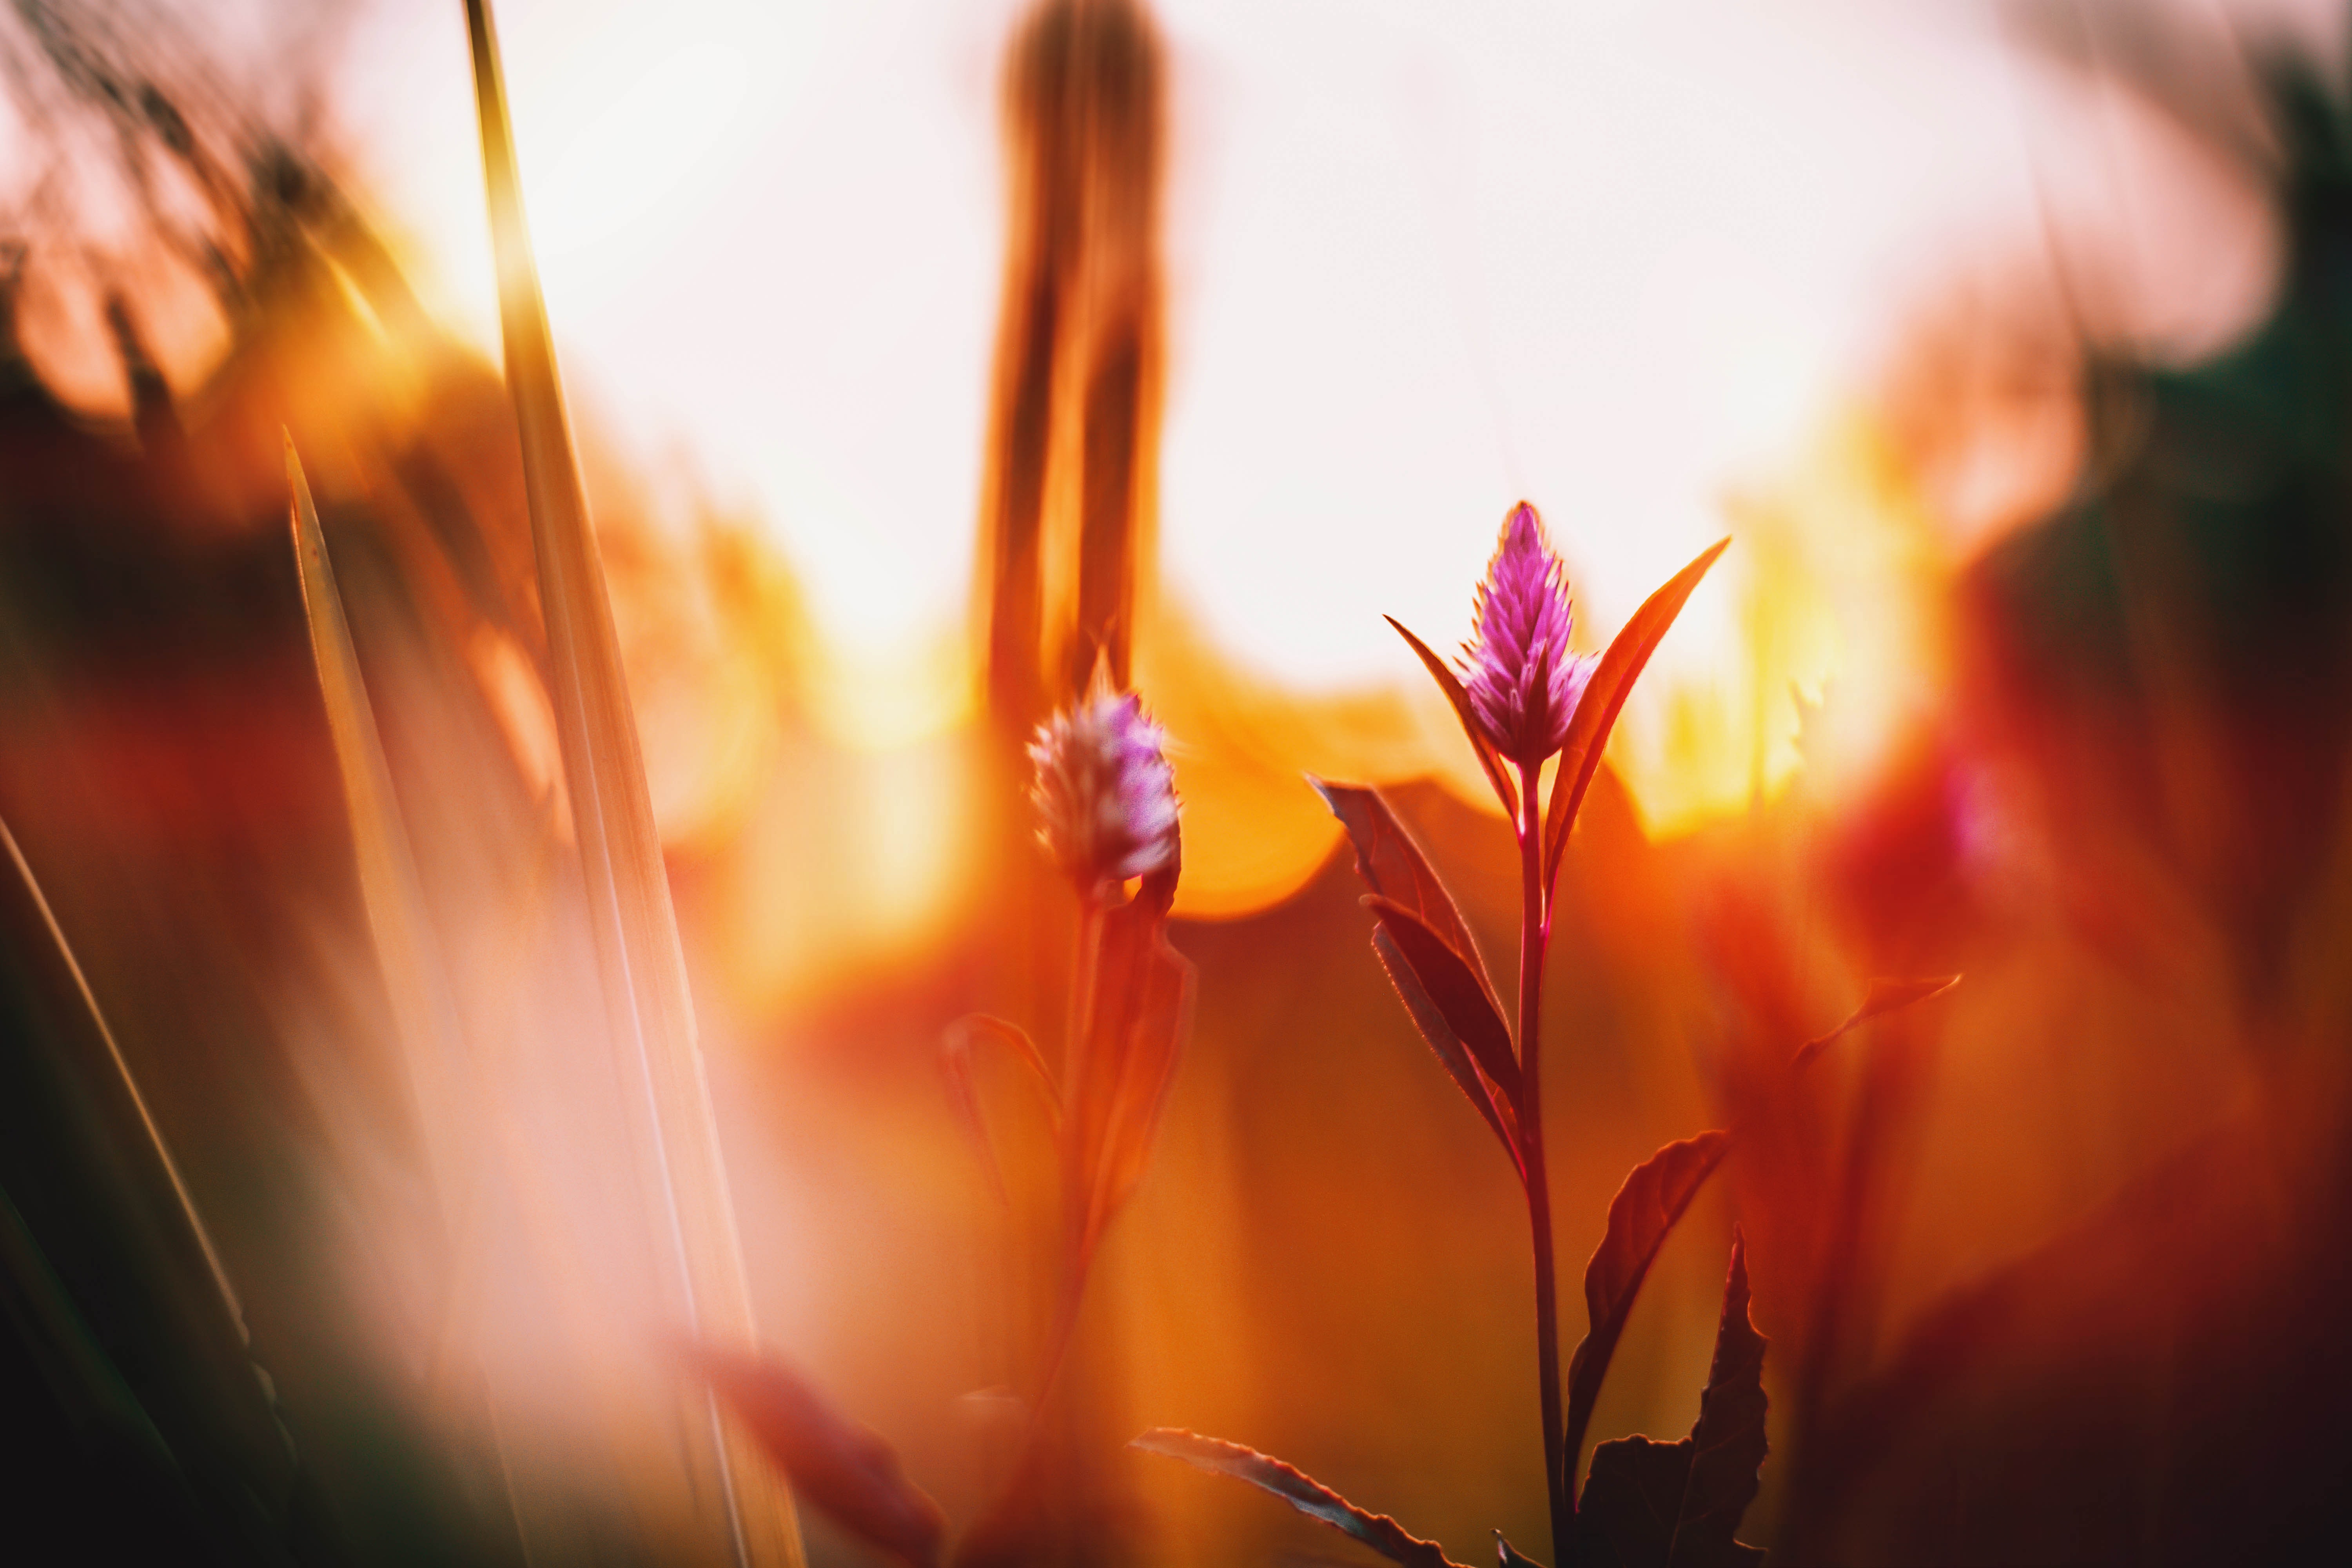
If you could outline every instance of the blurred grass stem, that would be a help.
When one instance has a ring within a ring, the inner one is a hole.
[[[643,1097],[635,1113],[639,1163],[667,1256],[664,1290],[693,1336],[749,1345],[756,1334],[693,1016],[683,958],[602,563],[597,552],[525,216],[510,120],[488,0],[466,0],[499,298],[505,374],[515,413],[547,641],[547,677],[607,1017],[626,1074]],[[711,1390],[693,1396],[688,1423],[701,1431],[686,1447],[691,1494],[717,1510],[733,1563],[799,1564],[802,1555],[788,1498],[765,1487],[763,1467],[747,1435],[730,1431]]]

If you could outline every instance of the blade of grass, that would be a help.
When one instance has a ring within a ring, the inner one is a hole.
[[[491,1401],[478,1367],[448,1352],[476,1289],[488,1239],[480,1226],[479,1179],[467,1151],[479,1144],[452,1121],[478,1099],[446,965],[443,962],[313,497],[289,432],[285,444],[298,574],[321,696],[343,792],[361,892],[403,1059],[407,1066],[411,1098],[453,1263],[443,1287],[442,1318],[428,1361],[430,1387],[453,1361],[472,1374],[475,1385],[465,1397]],[[500,1484],[506,1490],[504,1517],[520,1530],[521,1511],[501,1452]],[[487,1429],[499,1430],[493,1407]]]
[[[467,0],[467,11],[499,286],[506,379],[515,408],[548,648],[548,678],[607,1014],[643,1097],[641,1126],[678,1305],[689,1333],[714,1343],[753,1344],[755,1331],[664,867],[604,574],[594,543],[527,226],[502,74],[488,0]],[[696,1493],[719,1502],[738,1562],[800,1563],[802,1554],[788,1497],[769,1486],[749,1436],[726,1427],[715,1398],[705,1391],[697,1418],[714,1446],[688,1461],[709,1483]]]
[[[283,1532],[299,1475],[269,1380],[256,1361],[241,1303],[184,1178],[32,868],[5,820],[0,822],[0,1318],[50,1388],[66,1417],[122,1462],[125,1508],[190,1506],[216,1549],[249,1554]]]
[[[412,1085],[444,1205],[463,1191],[458,1173],[449,1167],[448,1138],[434,1111],[465,1102],[457,1009],[435,942],[409,841],[311,492],[289,433],[285,443],[298,572],[314,660],[343,792],[362,900],[399,1039],[412,1072],[424,1079]]]

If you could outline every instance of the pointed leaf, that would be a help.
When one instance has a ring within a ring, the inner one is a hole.
[[[256,1357],[239,1300],[173,1153],[29,861],[5,821],[0,821],[0,1335],[25,1378],[43,1383],[123,1509],[148,1510],[162,1538],[187,1530],[205,1560],[268,1562],[284,1541],[299,1466],[267,1373]]]
[[[1194,967],[1166,943],[1164,910],[1139,900],[1105,914],[1092,1018],[1073,1072],[1072,1090],[1065,1129],[1078,1227],[1076,1256],[1082,1261],[1141,1177],[1189,1024]]]
[[[425,1133],[427,1161],[446,1212],[463,1203],[467,1186],[440,1108],[468,1103],[476,1097],[454,994],[422,889],[411,846],[313,497],[289,433],[285,441],[298,574],[328,729],[342,788],[362,899],[402,1055],[407,1066],[412,1114]]]
[[[1378,895],[1367,895],[1362,901],[1370,908],[1455,1036],[1464,1043],[1486,1077],[1501,1090],[1503,1103],[1520,1112],[1520,1071],[1510,1037],[1491,994],[1481,984],[1479,978],[1443,940],[1407,908]]]
[[[1391,616],[1383,616],[1420,658],[1449,700],[1507,816],[1517,822],[1519,808],[1517,793],[1500,755],[1479,723],[1460,679],[1450,667],[1414,634]]]
[[[1603,1240],[1589,1262],[1583,1283],[1590,1324],[1586,1337],[1575,1350],[1570,1366],[1565,1462],[1573,1469],[1612,1356],[1648,1271],[1670,1233],[1730,1148],[1731,1133],[1717,1129],[1666,1145],[1628,1174],[1610,1206]]]
[[[1759,1489],[1758,1472],[1767,1451],[1761,1368],[1767,1342],[1752,1328],[1743,1243],[1736,1234],[1716,1349],[1697,1421],[1690,1436],[1669,1444],[1637,1436],[1597,1447],[1578,1516],[1578,1563],[1589,1568],[1755,1568],[1765,1553],[1734,1539],[1740,1519]]]
[[[1391,1561],[1416,1568],[1454,1568],[1437,1543],[1414,1538],[1388,1516],[1370,1514],[1286,1463],[1243,1446],[1175,1428],[1152,1428],[1131,1441],[1130,1447],[1186,1461],[1201,1468],[1243,1479],[1276,1495],[1300,1511],[1335,1528]]]
[[[1308,781],[1346,829],[1355,851],[1358,873],[1370,890],[1409,909],[1468,965],[1490,997],[1494,991],[1478,948],[1455,903],[1422,850],[1377,790],[1322,781],[1308,774]]]
[[[1468,1049],[1445,1019],[1384,926],[1375,928],[1371,942],[1375,952],[1416,1026],[1449,1074],[1496,1133],[1525,1182],[1524,1162],[1518,1147],[1516,1115],[1496,1087],[1483,1074]]]
[[[1574,1568],[1666,1568],[1674,1544],[1682,1500],[1687,1488],[1694,1444],[1689,1436],[1667,1443],[1637,1435],[1597,1446],[1577,1516]]]
[[[1864,1024],[1948,991],[1958,984],[1962,976],[1956,974],[1947,976],[1904,979],[1874,978],[1870,980],[1864,999],[1853,1014],[1831,1031],[1803,1044],[1791,1059],[1791,1070],[1803,1068],[1836,1039]]]
[[[1560,754],[1548,811],[1543,886],[1550,889],[1574,820],[1600,762],[1611,731],[1637,678],[1702,577],[1731,542],[1728,536],[1711,546],[1649,597],[1621,629],[1593,671],[1572,718]]]
[[[941,1073],[952,1108],[988,1174],[1000,1204],[1011,1202],[1001,1162],[982,1110],[972,1064],[975,1045],[982,1040],[993,1042],[1008,1056],[1022,1064],[1045,1103],[1057,1132],[1060,1121],[1059,1098],[1050,1068],[1026,1033],[1007,1021],[974,1013],[954,1022],[942,1033],[940,1058]]]
[[[856,1536],[907,1563],[927,1565],[938,1563],[944,1520],[933,1500],[906,1479],[898,1456],[881,1437],[835,1411],[798,1373],[773,1359],[701,1342],[680,1347],[685,1363],[736,1413],[801,1496]]]
[[[1495,1537],[1500,1568],[1542,1568],[1541,1564],[1517,1551],[1499,1531],[1495,1531]]]
[[[1699,1415],[1690,1436],[1694,1448],[1667,1568],[1733,1568],[1760,1561],[1762,1552],[1734,1540],[1740,1520],[1759,1491],[1759,1470],[1769,1450],[1766,1429],[1767,1398],[1760,1381],[1767,1342],[1755,1329],[1749,1316],[1749,1289],[1742,1239],[1736,1230],[1717,1342]]]

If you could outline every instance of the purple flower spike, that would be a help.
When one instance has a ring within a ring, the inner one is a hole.
[[[1501,754],[1516,763],[1538,763],[1559,750],[1596,661],[1568,649],[1572,620],[1564,564],[1549,544],[1539,516],[1532,506],[1522,501],[1505,520],[1495,554],[1475,595],[1475,639],[1465,647],[1465,689],[1480,726]]]
[[[1039,837],[1059,865],[1084,890],[1149,875],[1173,865],[1178,852],[1178,808],[1163,730],[1144,713],[1138,695],[1115,693],[1099,682],[1088,695],[1040,725],[1028,750],[1036,770],[1032,797],[1040,816]]]

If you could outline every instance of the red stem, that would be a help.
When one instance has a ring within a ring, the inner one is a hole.
[[[1522,868],[1522,921],[1519,963],[1518,1037],[1523,1090],[1518,1117],[1535,1261],[1538,1373],[1548,1497],[1555,1563],[1568,1548],[1572,1514],[1568,1471],[1571,1459],[1561,1453],[1564,1436],[1555,1258],[1543,1135],[1539,1045],[1542,967],[1548,943],[1549,914],[1542,881],[1543,839],[1538,791],[1540,763],[1520,763],[1521,808],[1517,828]]]

